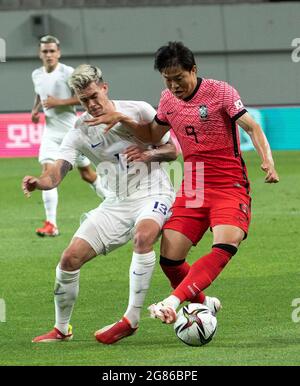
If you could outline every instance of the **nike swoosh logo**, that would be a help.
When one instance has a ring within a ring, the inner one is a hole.
[[[61,293],[57,292],[54,292],[54,295],[62,295],[67,293],[65,292],[59,292]]]
[[[146,272],[144,273],[136,273],[134,270],[133,273],[135,275],[141,276],[146,274]]]
[[[91,147],[94,148],[102,144],[104,142],[102,141],[100,142],[95,144],[91,144]]]
[[[167,115],[173,114],[175,112],[173,111],[169,111],[171,112],[166,112]]]
[[[195,282],[192,284],[198,291],[201,291],[197,286]]]

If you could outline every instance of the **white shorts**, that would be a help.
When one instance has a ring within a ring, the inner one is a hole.
[[[41,164],[48,163],[52,163],[59,158],[59,150],[62,140],[53,138],[45,137],[42,140],[41,145],[39,151],[39,161]],[[91,164],[88,158],[83,155],[81,155],[77,157],[75,166],[78,167],[85,167]]]
[[[156,196],[151,196],[135,200],[131,199],[127,199],[120,201],[109,199],[104,200],[96,209],[92,210],[84,215],[84,219],[79,228],[73,237],[78,237],[83,239],[88,242],[97,254],[106,254],[128,242],[132,238],[135,225],[140,221],[146,219],[151,219],[157,222],[161,229],[170,214],[170,209],[174,200],[172,196],[166,195],[160,195]]]

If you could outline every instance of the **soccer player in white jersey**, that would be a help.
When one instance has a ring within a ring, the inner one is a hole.
[[[45,115],[46,123],[39,152],[39,161],[42,166],[42,170],[46,171],[53,163],[57,159],[59,147],[66,133],[73,128],[77,118],[76,115],[75,105],[79,103],[78,98],[72,95],[71,89],[68,85],[68,80],[74,69],[71,67],[59,62],[61,54],[59,40],[53,36],[47,35],[40,39],[39,48],[39,55],[42,62],[43,66],[33,71],[32,78],[36,95],[32,112],[32,120],[35,124],[39,122],[39,111],[42,106]],[[43,227],[36,229],[36,233],[40,236],[55,236],[59,234],[56,222],[56,216],[58,200],[58,195],[57,188],[47,191],[43,191],[42,195],[46,216],[46,220]],[[93,169],[90,166],[90,160],[79,154],[76,163],[83,180],[87,181],[96,190],[99,195],[101,194],[98,188],[100,181]]]
[[[25,196],[36,189],[45,191],[55,188],[72,168],[78,155],[82,153],[90,159],[96,166],[106,197],[99,207],[88,213],[73,237],[70,244],[63,253],[56,270],[56,282],[54,291],[56,320],[54,329],[44,335],[36,337],[32,342],[44,342],[70,340],[73,336],[69,323],[79,288],[79,276],[82,265],[98,255],[104,255],[125,244],[128,240],[133,239],[134,249],[130,268],[129,301],[127,310],[121,320],[96,332],[95,336],[98,341],[105,344],[112,344],[123,338],[131,335],[137,330],[141,311],[155,265],[156,258],[153,246],[159,235],[162,227],[169,214],[169,210],[174,200],[174,191],[167,174],[160,164],[161,161],[170,161],[177,158],[176,149],[168,133],[155,147],[144,144],[135,138],[123,124],[117,124],[107,134],[105,125],[88,126],[88,121],[104,113],[121,111],[135,120],[151,122],[157,112],[147,102],[109,100],[108,94],[108,84],[103,81],[101,70],[90,65],[81,65],[72,73],[69,83],[87,112],[78,119],[74,129],[67,133],[62,143],[58,158],[51,169],[46,169],[39,178],[31,176],[24,177],[22,186]]]

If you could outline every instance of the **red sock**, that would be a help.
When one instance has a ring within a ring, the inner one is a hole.
[[[198,260],[191,266],[189,271],[185,278],[176,288],[171,294],[179,298],[181,303],[184,301],[193,299],[197,295],[211,284],[220,273],[233,255],[236,253],[237,249],[233,246],[225,244],[216,244],[212,249],[212,251]]]
[[[173,289],[174,288],[175,289],[182,281],[186,276],[190,270],[190,266],[185,260],[175,261],[168,259],[165,258],[161,256],[160,263],[162,269],[165,274],[168,278]],[[195,303],[203,303],[205,299],[205,295],[204,292],[201,292],[195,296],[191,301]]]

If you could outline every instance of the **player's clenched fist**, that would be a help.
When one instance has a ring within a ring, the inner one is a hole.
[[[23,192],[26,197],[30,197],[30,192],[34,191],[37,187],[37,183],[38,179],[36,177],[30,176],[25,176],[23,179],[22,184],[22,188]]]
[[[261,166],[261,169],[266,173],[265,182],[268,183],[275,183],[279,182],[279,177],[276,171],[273,163],[264,162]]]

